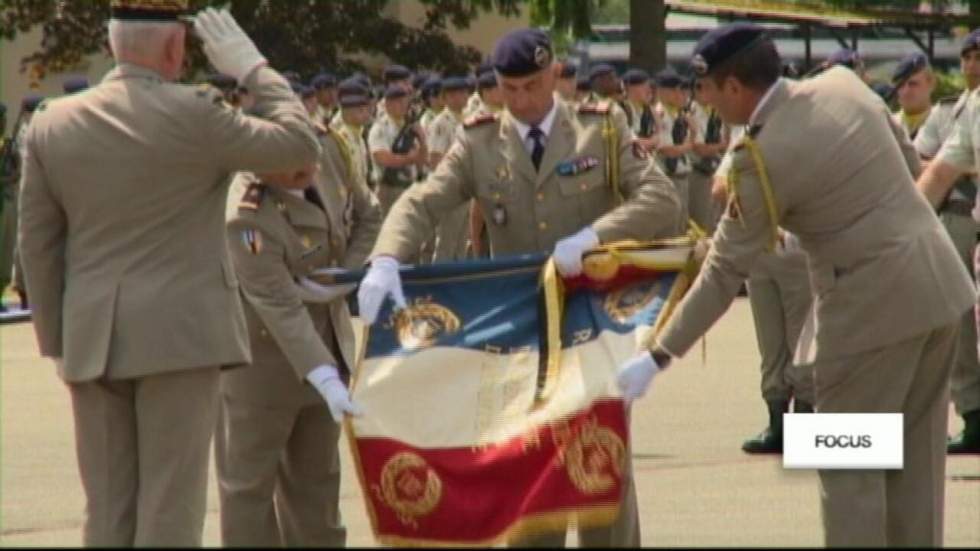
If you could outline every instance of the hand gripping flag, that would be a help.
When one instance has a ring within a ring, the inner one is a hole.
[[[507,259],[404,268],[401,274],[409,307],[396,312],[387,307],[366,333],[352,384],[352,397],[365,411],[364,415],[345,422],[372,527],[379,542],[394,545],[490,545],[509,539],[556,529],[569,524],[606,525],[615,519],[629,472],[629,433],[624,404],[616,384],[616,368],[650,340],[682,296],[698,268],[692,253],[692,238],[653,243],[608,245],[586,254],[582,277],[561,281],[548,257],[535,255]]]

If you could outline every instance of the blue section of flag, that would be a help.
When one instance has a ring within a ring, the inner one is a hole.
[[[547,257],[542,254],[499,260],[439,264],[402,270],[402,278],[406,299],[410,306],[408,315],[392,316],[392,305],[390,301],[384,306],[375,325],[370,328],[366,358],[416,353],[431,346],[454,347],[499,353],[511,353],[524,350],[536,351],[546,330],[541,304],[540,271]],[[580,290],[567,296],[562,327],[562,347],[579,345],[597,338],[603,330],[623,334],[632,332],[637,325],[653,325],[667,300],[677,274],[669,273],[603,292]]]

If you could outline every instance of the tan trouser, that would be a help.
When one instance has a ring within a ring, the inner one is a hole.
[[[980,360],[978,360],[978,343],[975,313],[972,309],[964,314],[957,349],[956,363],[952,373],[951,386],[952,399],[958,413],[963,414],[980,408]],[[953,213],[943,212],[940,217],[942,222],[972,277],[975,273],[973,259],[977,243],[977,224],[971,217]]]
[[[338,449],[339,425],[332,420],[325,404],[277,408],[253,405],[223,394],[215,443],[216,468],[218,473],[222,542],[225,547],[261,546],[266,547],[344,547],[347,533],[339,511],[340,465]]]
[[[689,174],[675,175],[670,176],[670,178],[679,196],[681,204],[679,222],[678,234],[685,234],[688,230],[688,222],[690,215],[690,203],[689,180]]]
[[[634,484],[631,454],[627,453],[626,468],[624,472],[624,493],[618,516],[612,524],[603,527],[589,528],[580,528],[578,532],[580,547],[585,548],[638,548],[641,544],[641,535],[635,486]],[[564,530],[541,534],[533,537],[516,540],[509,542],[509,547],[561,548],[565,546],[567,528]]]
[[[68,384],[74,415],[76,446],[81,479],[86,498],[83,544],[90,547],[200,547],[205,513],[210,443],[217,412],[219,369],[215,367],[189,370],[128,380],[103,380]]]
[[[810,404],[814,404],[813,375],[812,366],[793,366],[794,351],[812,302],[806,256],[800,252],[789,253],[760,255],[747,282],[750,301],[761,360],[761,392],[765,401],[787,401],[792,397]]]
[[[433,262],[445,262],[465,260],[469,233],[469,225],[470,203],[466,202],[451,213],[449,217],[441,220],[436,230],[435,247]]]
[[[713,175],[703,173],[694,168],[688,177],[689,189],[689,217],[704,230],[710,234],[715,230],[720,213],[720,208],[715,203],[711,195],[711,190],[713,183]]]
[[[949,389],[959,327],[957,322],[889,346],[832,361],[816,362],[815,367],[817,413],[904,413],[904,468],[900,470],[820,470],[822,513],[827,547],[870,546],[894,546],[941,547],[943,543],[944,498]]]

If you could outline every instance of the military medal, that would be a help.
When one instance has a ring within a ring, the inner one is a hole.
[[[492,214],[493,222],[499,226],[504,226],[507,222],[507,212],[505,208],[502,204],[498,203],[494,205],[494,208]]]
[[[258,255],[262,249],[262,240],[260,232],[254,229],[245,229],[242,233],[242,240],[249,252],[254,255]]]
[[[565,161],[559,164],[556,170],[560,176],[573,176],[591,170],[599,165],[599,159],[592,157],[584,157]]]

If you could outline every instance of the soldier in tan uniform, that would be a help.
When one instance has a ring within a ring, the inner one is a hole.
[[[632,69],[623,74],[623,84],[625,89],[627,110],[632,114],[631,127],[641,147],[650,152],[655,151],[657,146],[657,123],[653,109],[650,105],[653,95],[653,91],[650,85],[650,75],[641,69]]]
[[[707,100],[729,124],[748,124],[749,132],[735,151],[730,176],[732,194],[700,274],[651,349],[624,363],[619,381],[627,396],[642,396],[658,371],[668,367],[672,357],[683,356],[729,306],[760,254],[776,245],[779,225],[793,234],[807,255],[815,300],[813,331],[798,343],[797,363],[813,363],[817,413],[902,413],[904,421],[904,469],[897,471],[869,470],[819,470],[825,538],[827,546],[943,546],[945,451],[949,385],[961,315],[974,303],[974,288],[950,239],[930,207],[913,185],[912,175],[919,172],[919,158],[903,130],[896,124],[883,101],[850,70],[835,67],[804,83],[780,79],[782,63],[772,41],[759,26],[732,23],[707,33],[698,44],[692,61]],[[805,143],[785,137],[801,132],[808,137]]]
[[[951,382],[951,396],[957,412],[963,417],[965,424],[963,431],[948,442],[947,453],[980,453],[980,364],[977,347],[977,330],[975,312],[968,312],[962,319],[960,338],[957,348],[957,359]],[[956,123],[964,114],[972,92],[980,86],[980,28],[969,34],[961,48],[961,69],[968,87],[960,95],[939,100],[915,138],[915,147],[924,160],[934,159],[945,141],[952,135]],[[956,180],[948,190],[939,207],[939,216],[972,276],[976,276],[973,259],[977,244],[977,223],[973,215],[977,195],[976,172],[972,169]]]
[[[690,211],[691,196],[689,178],[692,169],[689,155],[692,151],[695,135],[687,107],[687,94],[684,88],[684,80],[670,67],[657,73],[656,80],[659,103],[655,115],[658,125],[656,158],[662,169],[670,178],[677,189],[682,201],[682,214],[678,232],[686,232]]]
[[[352,179],[370,188],[369,179],[369,157],[366,140],[363,138],[364,128],[371,116],[369,96],[370,92],[362,83],[355,79],[346,79],[338,85],[338,95],[340,123],[336,125],[331,125],[330,129],[336,131],[343,139],[350,157]]]
[[[689,157],[692,169],[689,176],[689,195],[690,201],[689,210],[691,219],[708,233],[713,232],[720,216],[721,206],[711,198],[711,189],[714,176],[718,168],[721,156],[729,147],[729,129],[722,121],[716,110],[706,105],[697,90],[694,90],[695,98],[691,105],[691,115],[690,120],[693,126],[692,150]]]
[[[435,170],[455,140],[463,125],[463,112],[471,87],[469,79],[464,76],[448,77],[441,82],[446,107],[433,123],[427,135],[431,169]],[[464,204],[457,208],[450,216],[439,223],[436,232],[432,262],[441,262],[466,259],[468,241],[470,204]]]
[[[391,294],[396,304],[405,305],[398,270],[436,225],[461,206],[474,199],[487,224],[491,256],[552,251],[560,273],[571,277],[581,272],[583,252],[602,243],[626,239],[646,240],[672,235],[677,227],[679,200],[669,180],[651,162],[646,152],[632,143],[632,135],[621,112],[605,104],[589,104],[575,108],[554,98],[554,83],[560,68],[553,61],[549,38],[542,31],[526,29],[512,32],[498,41],[493,54],[495,70],[500,76],[508,110],[499,116],[489,115],[469,120],[442,162],[423,185],[411,187],[392,208],[371,256],[372,262],[358,293],[360,315],[366,324],[373,323],[385,298]],[[639,546],[640,538],[635,492],[629,475],[621,512],[612,526],[580,530],[580,540],[584,546]],[[562,546],[565,540],[564,530],[520,543],[524,545]],[[606,178],[607,150],[616,155],[621,168],[611,181]],[[603,126],[609,122],[615,129],[613,148],[603,139]]]
[[[376,192],[382,207],[382,212],[386,214],[400,195],[416,181],[419,168],[429,161],[423,133],[416,123],[406,120],[408,113],[410,97],[406,89],[398,85],[390,85],[385,92],[384,116],[378,116],[371,128],[368,139],[369,150],[374,164],[374,179],[376,183]],[[415,133],[413,150],[399,152],[393,150],[402,131]],[[401,174],[398,178],[386,177],[385,169],[390,169],[387,174]]]
[[[273,70],[227,11],[204,10],[196,16],[195,29],[214,68],[246,85],[256,96],[255,110],[264,120],[246,116],[228,107],[219,91],[175,84],[182,70],[185,28],[177,19],[187,7],[186,1],[113,0],[108,37],[118,64],[97,87],[41,105],[26,136],[20,209],[20,243],[40,354],[53,358],[71,396],[80,475],[86,498],[83,543],[88,546],[200,546],[203,527],[210,442],[217,414],[219,369],[249,363],[248,337],[235,275],[228,259],[223,228],[229,173],[239,169],[275,171],[314,163],[320,149],[310,121],[284,79]]]
[[[892,84],[900,109],[894,115],[897,121],[907,132],[911,140],[915,140],[919,130],[928,117],[932,107],[932,94],[936,85],[936,78],[925,54],[918,52],[907,56],[900,61],[892,75]]]
[[[315,76],[311,81],[310,86],[314,89],[317,104],[316,111],[313,118],[315,122],[328,127],[338,109],[338,85],[336,76],[326,71]]]
[[[343,413],[358,413],[343,383],[356,363],[354,332],[344,297],[323,291],[307,278],[313,270],[333,267],[360,268],[377,235],[381,220],[377,201],[364,184],[353,176],[347,142],[334,130],[321,130],[322,156],[318,171],[266,175],[238,174],[229,193],[226,228],[229,248],[241,286],[251,343],[252,366],[222,373],[220,415],[215,447],[221,509],[222,542],[224,546],[343,547],[347,536],[339,512],[340,470],[338,443]]]

